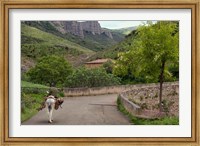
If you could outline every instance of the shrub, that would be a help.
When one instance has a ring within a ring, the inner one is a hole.
[[[119,85],[120,83],[120,79],[112,74],[107,73],[105,70],[106,69],[100,68],[88,69],[84,68],[80,68],[76,70],[75,70],[73,74],[67,77],[65,84],[66,87],[72,87],[70,88],[81,87],[99,87],[104,86]]]

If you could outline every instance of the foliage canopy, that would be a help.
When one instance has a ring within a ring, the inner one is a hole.
[[[114,73],[117,75],[124,76],[131,74],[135,77],[144,78],[148,82],[157,82],[161,79],[159,78],[161,67],[163,62],[165,62],[165,67],[164,74],[166,79],[167,79],[173,76],[169,70],[170,67],[175,66],[178,68],[178,62],[179,64],[178,58],[179,56],[178,51],[178,32],[176,32],[178,25],[174,22],[159,22],[155,24],[148,22],[147,24],[139,27],[137,32],[137,36],[131,41],[133,41],[132,45],[128,51],[118,54],[119,56],[114,69]]]
[[[45,84],[49,84],[49,86],[56,86],[57,83],[63,84],[65,80],[66,77],[72,73],[72,68],[70,64],[63,58],[56,56],[52,55],[54,56],[48,56],[44,57],[37,63],[35,67],[31,68],[28,73],[29,76],[31,81],[35,83]]]
[[[179,59],[179,52],[178,48],[179,46],[179,42],[178,23],[169,21],[160,21],[155,24],[151,22],[148,22],[142,26],[138,28],[136,37],[133,40],[133,45],[130,50],[124,53],[119,54],[119,58],[116,64],[114,71],[115,74],[125,76],[128,74],[132,74],[135,77],[140,77],[144,78],[148,82],[160,82],[160,96],[159,100],[160,106],[160,110],[162,110],[161,104],[162,102],[162,85],[165,79],[172,77],[172,73],[170,72],[169,67],[179,64],[178,57]]]

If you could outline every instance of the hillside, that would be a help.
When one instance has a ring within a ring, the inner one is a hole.
[[[21,42],[22,64],[22,72],[26,72],[29,68],[33,67],[39,58],[46,55],[53,55],[63,56],[67,60],[74,66],[79,66],[86,61],[91,60],[98,58],[111,58],[116,59],[118,52],[126,50],[132,41],[128,38],[132,38],[124,35],[136,27],[134,27],[119,29],[111,30],[113,29],[102,28],[98,22],[99,21],[87,21],[83,22],[71,21],[23,21],[21,24]]]
[[[126,36],[124,40],[113,46],[108,48],[96,53],[93,55],[88,59],[89,61],[92,60],[100,58],[106,58],[117,59],[119,51],[120,52],[124,52],[128,50],[133,46],[131,45],[135,42],[133,41],[136,34],[136,30],[133,30],[130,34]]]
[[[32,27],[38,28],[39,29],[48,33],[50,33],[63,38],[87,48],[94,51],[100,51],[107,48],[112,46],[123,40],[125,35],[119,32],[110,30],[108,29],[102,28],[98,22],[99,21],[87,21],[83,22],[71,21],[24,21],[23,23]]]
[[[70,41],[54,35],[50,33],[45,32],[33,27],[27,26],[29,25],[22,24],[21,27],[21,44],[22,64],[22,70],[26,71],[29,68],[34,65],[34,62],[41,57],[47,55],[52,55],[52,54],[65,57],[68,60],[73,64],[75,65],[80,62],[81,62],[82,59],[87,58],[93,51]],[[26,64],[28,61],[28,65]]]

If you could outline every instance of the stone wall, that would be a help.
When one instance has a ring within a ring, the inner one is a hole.
[[[156,118],[164,116],[167,114],[169,116],[178,116],[179,114],[179,104],[178,106],[179,100],[179,86],[178,82],[174,82],[172,83],[164,83],[163,86],[163,100],[165,100],[163,107],[165,106],[165,107],[162,113],[160,113],[159,108],[159,84],[154,84],[146,85],[129,90],[127,90],[119,94],[119,98],[124,107],[128,112],[137,117],[144,118]]]
[[[127,91],[128,94],[128,91],[133,90],[135,91],[141,88],[143,89],[145,88],[156,87],[156,88],[160,85],[158,84],[153,83],[151,84],[145,84],[129,85],[124,85],[114,86],[102,87],[86,88],[64,88],[64,92],[65,96],[88,96],[93,95],[110,94],[118,94],[122,92]],[[171,83],[164,83],[163,85],[164,87],[168,85],[174,85],[178,84],[178,82],[175,82]]]

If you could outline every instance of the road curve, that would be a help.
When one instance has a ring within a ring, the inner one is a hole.
[[[109,94],[105,95],[92,96],[70,97],[66,97],[64,98],[64,102],[62,106],[64,108],[59,108],[58,110],[54,110],[53,117],[53,122],[51,125],[130,125],[128,118],[118,111],[116,104],[117,96],[117,94]],[[39,112],[34,116],[28,120],[22,123],[22,125],[50,125],[47,121],[48,121],[48,117],[47,114],[46,109],[43,109],[43,110]]]

